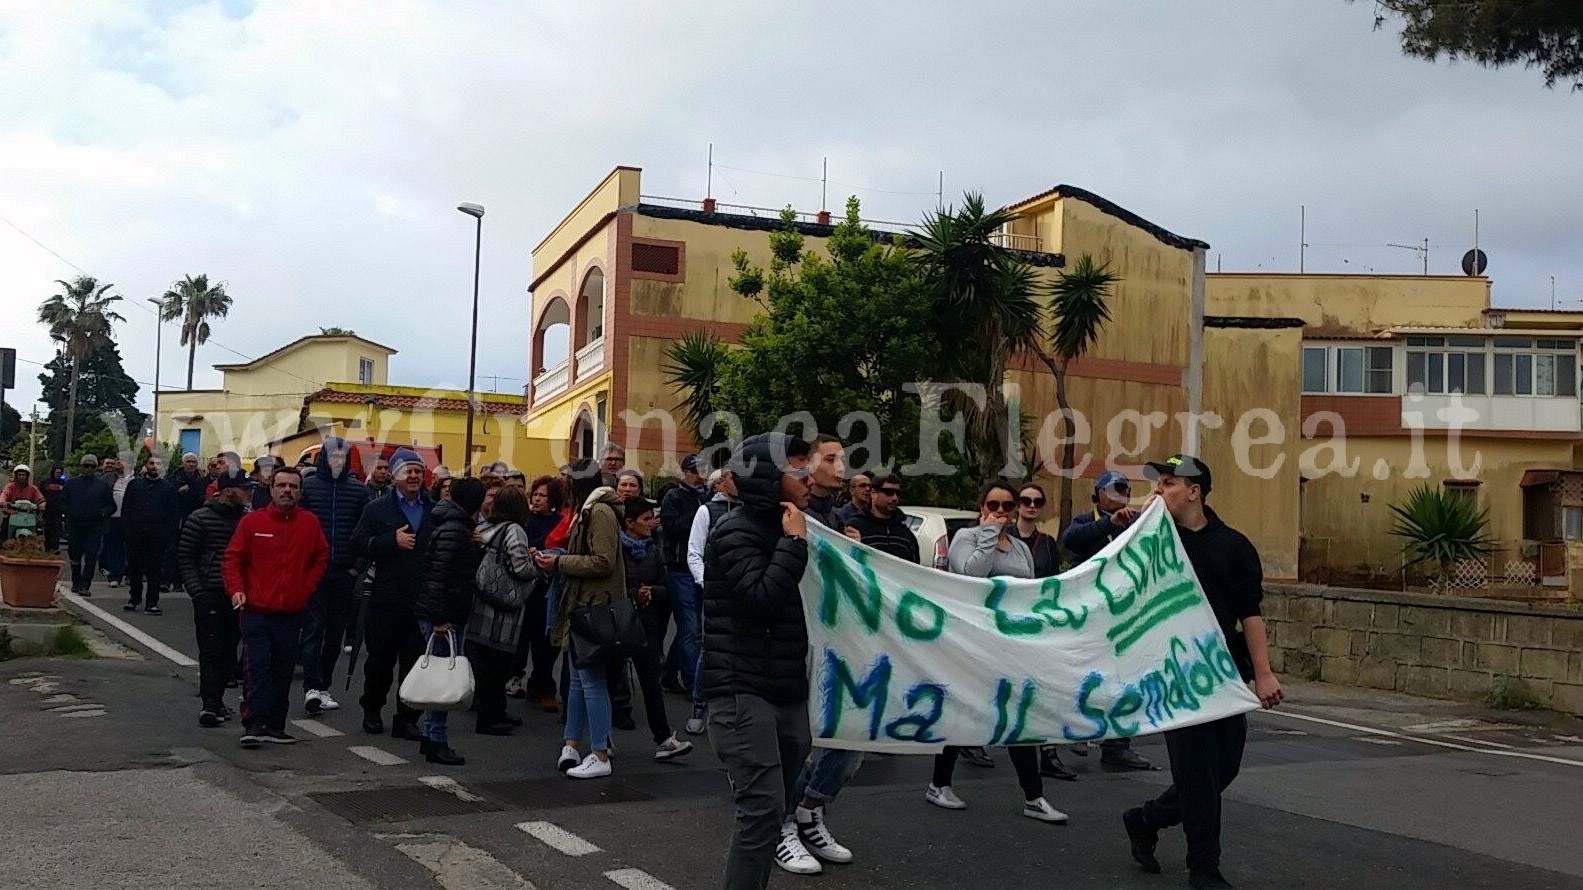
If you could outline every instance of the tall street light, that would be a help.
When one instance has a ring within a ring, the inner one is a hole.
[[[164,305],[162,299],[151,297],[145,300],[156,307],[156,361],[153,401],[152,437],[157,447],[159,430],[158,426],[158,398],[160,387],[161,355],[162,345],[162,330],[163,326],[162,315]]]
[[[473,432],[475,409],[475,387],[479,278],[481,251],[481,227],[485,209],[482,205],[474,203],[462,203],[456,206],[459,211],[473,217],[477,220],[475,243],[475,262],[469,361],[466,426],[464,445],[465,451],[463,477],[472,476],[473,448]]]

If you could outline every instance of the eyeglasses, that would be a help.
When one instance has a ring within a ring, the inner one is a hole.
[[[1016,506],[1016,501],[985,500],[984,507],[991,512],[1004,512],[1009,511]]]
[[[1033,497],[1023,496],[1018,498],[1021,505],[1027,507],[1042,508],[1045,504],[1047,500],[1043,497]]]
[[[877,489],[874,489],[874,493],[881,494],[892,497],[899,497],[901,493],[900,488],[881,488]]]

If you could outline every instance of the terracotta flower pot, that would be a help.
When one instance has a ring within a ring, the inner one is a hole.
[[[51,559],[31,559],[0,556],[0,596],[6,605],[23,608],[48,608],[54,605],[56,583],[63,565],[63,561]]]

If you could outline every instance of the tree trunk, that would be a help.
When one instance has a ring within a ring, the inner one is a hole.
[[[61,461],[63,466],[67,466],[67,459],[72,449],[75,423],[75,410],[77,398],[79,375],[79,365],[77,357],[73,354],[72,358],[68,402],[68,409],[66,418],[65,435],[63,440]]]
[[[1061,422],[1058,433],[1064,440],[1061,458],[1061,477],[1058,500],[1058,512],[1059,530],[1064,530],[1070,522],[1073,514],[1073,478],[1072,469],[1075,463],[1075,426],[1068,412],[1067,381],[1064,362],[1039,351],[1038,356],[1054,376],[1057,407],[1061,414]]]
[[[195,333],[189,340],[189,359],[187,367],[187,373],[186,390],[191,391],[193,387],[193,381],[195,358],[195,352],[197,343]]]

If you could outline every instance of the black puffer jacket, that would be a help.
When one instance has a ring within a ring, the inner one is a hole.
[[[430,515],[429,524],[432,529],[428,541],[425,581],[414,610],[416,616],[437,623],[449,623],[466,627],[476,592],[476,574],[481,558],[481,550],[472,537],[475,526],[474,519],[453,502],[446,500],[436,505]]]
[[[344,571],[351,568],[357,557],[353,544],[353,533],[370,498],[369,489],[351,472],[349,459],[338,478],[332,476],[328,462],[328,451],[345,449],[344,440],[331,436],[325,439],[315,461],[315,471],[304,476],[302,482],[302,505],[315,514],[325,535],[329,550],[327,573]]]
[[[222,557],[244,512],[243,506],[224,503],[218,497],[214,497],[187,516],[182,525],[177,547],[177,564],[184,589],[190,596],[209,595],[225,596],[225,587],[221,572]]]
[[[806,664],[808,637],[798,585],[808,562],[808,542],[782,534],[780,499],[780,471],[771,456],[785,453],[789,437],[777,432],[748,438],[741,444],[737,481],[741,507],[727,514],[711,531],[704,549],[704,632],[701,689],[706,697],[740,694],[757,695],[775,704],[791,704],[808,699]]]
[[[396,543],[395,532],[410,523],[396,502],[397,492],[392,486],[384,494],[371,499],[352,534],[355,554],[372,560],[374,571],[370,606],[375,609],[408,612],[413,608],[424,586],[428,541],[435,524],[432,517],[432,506],[425,492],[420,491],[419,496],[424,506],[423,520],[416,532],[416,543],[412,550],[401,550]]]

